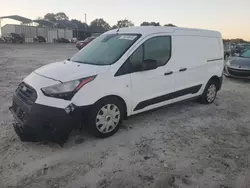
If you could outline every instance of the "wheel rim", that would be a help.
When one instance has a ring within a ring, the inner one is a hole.
[[[120,120],[120,111],[118,107],[116,105],[112,104],[107,104],[101,108],[97,114],[96,119],[96,128],[102,133],[109,133],[113,131],[118,125]]]
[[[216,86],[213,84],[209,86],[207,94],[207,100],[209,103],[214,101],[216,96],[217,90]]]

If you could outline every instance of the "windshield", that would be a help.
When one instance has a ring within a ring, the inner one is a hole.
[[[140,36],[141,35],[135,34],[106,34],[97,38],[76,54],[71,58],[71,61],[81,63],[97,65],[110,65],[116,62],[132,45]]]
[[[240,56],[241,57],[246,58],[250,58],[250,50],[247,50],[243,52]]]

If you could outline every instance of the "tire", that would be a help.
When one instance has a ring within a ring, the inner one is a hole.
[[[98,138],[106,138],[111,136],[115,134],[118,130],[124,117],[124,112],[125,108],[123,104],[118,98],[113,97],[110,97],[102,99],[93,105],[93,106],[89,111],[84,118],[84,124],[85,126],[87,131],[94,136]]]
[[[218,83],[216,81],[212,80],[210,80],[206,86],[202,95],[199,100],[200,103],[205,104],[212,104],[216,98],[218,89]]]

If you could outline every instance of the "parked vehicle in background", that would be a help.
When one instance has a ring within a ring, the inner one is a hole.
[[[97,37],[93,36],[91,37],[89,37],[82,41],[78,41],[76,44],[76,47],[80,50],[92,41]]]
[[[240,54],[245,50],[244,46],[240,45],[236,45],[235,48],[231,49],[231,55],[234,56],[239,56],[239,54]]]
[[[228,77],[245,78],[250,78],[250,49],[248,49],[244,51],[237,57],[233,57],[229,60],[227,62],[224,69],[224,75]]]
[[[222,84],[222,74],[224,65],[222,35],[218,32],[213,31],[172,27],[151,27],[143,26],[117,29],[109,31],[95,39],[70,59],[60,62],[49,64],[38,69],[25,78],[14,93],[12,106],[10,109],[18,123],[14,124],[16,132],[22,140],[33,141],[48,139],[63,145],[66,141],[72,130],[84,128],[96,137],[105,138],[111,136],[117,132],[123,119],[129,116],[184,100],[197,98],[201,103],[208,104],[213,103]]]
[[[227,45],[225,45],[224,48],[224,59],[226,60],[230,57],[231,53],[231,50],[229,46]]]
[[[71,42],[67,39],[63,38],[58,38],[57,41],[59,43],[69,43]]]
[[[5,42],[4,38],[0,37],[0,43],[4,43]]]
[[[71,41],[72,43],[76,43],[77,42],[77,38],[72,38]]]
[[[36,43],[46,43],[46,41],[45,37],[41,36],[36,36],[33,38],[33,42]]]
[[[25,40],[24,36],[21,35],[16,33],[10,33],[8,36],[4,37],[5,42],[14,43],[21,43],[21,44],[25,42]]]
[[[243,46],[244,50],[250,49],[250,44],[244,44]]]
[[[224,59],[227,60],[230,56],[230,51],[226,51],[225,53],[224,51]]]

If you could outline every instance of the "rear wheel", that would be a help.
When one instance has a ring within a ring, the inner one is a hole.
[[[113,97],[109,97],[111,98],[107,98],[103,99],[95,104],[85,118],[85,124],[88,132],[89,132],[96,137],[102,138],[106,138],[111,136],[117,132],[124,117],[124,106],[122,102],[118,99]]]
[[[203,104],[209,104],[213,103],[217,95],[218,87],[218,83],[216,81],[212,80],[210,80],[207,85],[200,99],[200,102]]]

